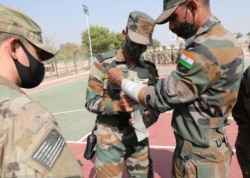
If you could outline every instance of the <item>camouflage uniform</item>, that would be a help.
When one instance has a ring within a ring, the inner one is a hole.
[[[167,49],[165,51],[165,58],[166,64],[171,64],[172,62],[172,57],[171,52],[172,54],[171,49],[172,48],[167,47]]]
[[[154,49],[150,52],[151,58],[154,64],[158,64],[157,58],[156,55],[156,51]]]
[[[30,178],[28,177],[37,178],[62,178],[66,177],[79,178],[83,177],[82,174],[82,170],[77,160],[67,147],[65,139],[62,136],[55,118],[44,108],[38,103],[34,101],[30,98],[18,87],[5,78],[0,77],[0,122],[1,120],[0,129],[0,153],[1,151],[0,158],[1,164],[0,173],[0,177]]]
[[[157,50],[156,53],[158,64],[164,64],[161,52],[160,50]]]
[[[144,178],[148,177],[148,174],[152,174],[152,166],[149,154],[149,144],[148,139],[138,142],[133,128],[127,124],[130,117],[130,113],[118,113],[112,110],[112,102],[120,99],[120,89],[113,86],[107,82],[107,72],[109,66],[121,68],[129,73],[124,74],[128,77],[131,76],[137,76],[144,79],[149,79],[153,85],[158,75],[154,65],[149,62],[143,62],[131,68],[128,68],[121,49],[119,50],[115,57],[103,60],[104,61],[94,61],[93,65],[92,65],[88,84],[86,104],[86,108],[90,111],[97,114],[97,120],[98,124],[96,133],[97,137],[97,155],[95,163],[97,176],[100,177],[122,177],[123,165],[123,160],[125,159],[128,171],[131,177],[139,177]],[[159,114],[149,109],[145,108],[143,118],[144,122],[147,128],[154,123],[158,118]]]
[[[238,126],[238,134],[237,136],[235,145],[236,149],[236,153],[239,164],[241,168],[242,172],[244,178],[250,178],[250,144],[249,140],[250,136],[250,130],[249,132],[250,126],[250,68],[249,66],[245,72],[244,72],[239,91],[238,99],[237,102],[232,111],[233,118],[234,118]]]
[[[114,107],[114,103],[119,101],[123,93],[120,88],[112,85],[108,82],[108,69],[111,67],[121,68],[124,72],[124,77],[125,77],[131,80],[136,78],[137,81],[148,81],[147,85],[154,85],[158,76],[158,74],[154,64],[142,57],[143,49],[138,52],[134,51],[129,53],[129,49],[126,45],[129,42],[133,42],[134,46],[129,48],[138,49],[137,47],[143,46],[146,51],[146,45],[152,45],[152,34],[154,26],[154,19],[142,12],[135,11],[130,13],[126,29],[126,35],[124,34],[126,40],[123,48],[117,51],[117,52],[113,58],[108,58],[106,53],[97,56],[98,60],[93,62],[91,66],[86,97],[86,102],[85,106],[89,111],[97,114],[97,128],[96,132],[97,138],[97,146],[96,150],[97,154],[95,164],[97,177],[102,178],[117,178],[122,176],[124,161],[130,177],[151,178],[153,177],[153,169],[149,151],[149,141],[147,136],[142,138],[142,141],[137,141],[142,137],[137,137],[138,129],[135,127],[136,123],[144,130],[158,120],[159,113],[140,105],[140,109],[134,117],[131,116],[136,110],[132,113],[115,111]],[[128,122],[130,118],[134,119],[134,123],[131,127]],[[133,61],[133,65],[128,67],[127,60]],[[135,56],[131,56],[134,54],[138,54]]]
[[[1,68],[0,73],[0,151],[0,178],[7,178],[64,178],[68,177],[77,178],[82,178],[82,170],[78,162],[67,146],[66,141],[62,136],[61,132],[55,118],[44,108],[38,103],[34,101],[21,90],[20,86],[24,87],[22,84],[27,82],[26,87],[33,88],[39,84],[44,76],[43,64],[30,54],[26,48],[23,48],[26,55],[29,61],[29,67],[23,67],[21,72],[12,62],[6,68],[12,72],[1,71],[5,68]],[[5,59],[10,61],[12,56],[7,54],[6,50],[12,51],[16,49],[4,49],[6,44],[14,44],[10,41],[18,41],[21,47],[21,41],[28,41],[34,46],[33,48],[37,53],[39,49],[39,56],[42,61],[47,60],[53,57],[54,53],[46,49],[42,41],[41,29],[34,21],[24,14],[15,9],[0,4],[0,43],[1,53],[5,51],[4,55],[1,54],[0,65],[6,65]],[[15,55],[19,57],[17,61],[24,61],[19,55]],[[34,81],[28,79],[34,77]],[[23,77],[19,74],[26,75]],[[17,69],[18,75],[15,72]],[[32,74],[37,74],[32,76]]]
[[[173,64],[177,64],[177,61],[180,56],[179,55],[179,49],[177,48],[173,48],[172,51],[172,62]]]
[[[237,99],[239,85],[242,74],[243,67],[243,52],[240,45],[235,37],[224,28],[216,17],[210,17],[198,30],[196,35],[186,41],[186,49],[182,51],[181,57],[178,62],[176,71],[173,71],[169,77],[158,81],[156,87],[149,87],[144,101],[149,105],[156,108],[161,112],[174,109],[172,119],[172,126],[174,130],[176,141],[176,146],[173,158],[172,171],[173,177],[181,178],[186,177],[228,177],[232,151],[226,136],[226,126],[230,124],[228,117]]]

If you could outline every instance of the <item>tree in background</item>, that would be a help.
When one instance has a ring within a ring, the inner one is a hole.
[[[243,37],[243,34],[239,32],[237,32],[234,34],[238,41],[239,40]]]
[[[80,51],[78,52],[82,51],[77,44],[68,42],[69,43],[61,44],[60,46],[60,50],[58,54],[57,53],[57,58],[60,60],[66,61],[68,60],[72,60],[73,56],[73,53],[76,51]]]
[[[116,50],[120,48],[122,46],[123,42],[121,35],[121,33],[118,33],[110,32],[108,28],[99,26],[90,26],[90,30],[89,28],[90,33],[90,37],[91,41],[92,51],[94,55],[98,53],[104,52],[112,50]],[[89,49],[89,40],[88,31],[86,30],[82,32],[82,45],[84,45],[88,47]]]

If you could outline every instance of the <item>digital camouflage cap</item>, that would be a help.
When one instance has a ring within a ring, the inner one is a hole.
[[[21,12],[13,8],[8,7],[3,5],[0,5],[0,32],[2,32],[16,35],[24,37],[27,40],[38,48],[41,49],[41,60],[47,60],[53,57],[54,56],[53,52],[52,52],[45,47],[42,42],[41,28],[31,19],[27,16]]]
[[[146,45],[152,45],[153,43],[152,35],[154,28],[155,24],[155,20],[147,14],[143,12],[138,11],[134,11],[129,14],[127,25],[127,34],[130,40],[131,40],[136,43]]]
[[[168,18],[173,14],[178,6],[186,1],[187,0],[164,0],[163,3],[163,11],[160,15],[156,20],[156,24],[163,24],[168,22]]]

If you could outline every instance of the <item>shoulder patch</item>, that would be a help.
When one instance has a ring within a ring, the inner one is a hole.
[[[184,66],[189,69],[191,69],[192,66],[195,60],[195,55],[194,55],[186,50],[183,50],[183,51],[180,57],[179,62],[180,63]]]
[[[65,139],[61,136],[61,135],[56,129],[52,129],[50,132],[40,145],[32,156],[32,158],[41,164],[50,171],[56,161],[60,155],[61,151],[62,151],[64,146],[66,143]]]
[[[101,63],[102,62],[107,59],[114,57],[116,55],[116,51],[107,51],[109,52],[100,53],[96,55],[97,60]]]

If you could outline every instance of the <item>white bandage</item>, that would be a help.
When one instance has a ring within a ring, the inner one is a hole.
[[[123,92],[131,98],[139,103],[139,101],[138,96],[141,89],[147,85],[144,84],[135,82],[128,79],[123,79],[121,85],[121,89],[122,87]]]

